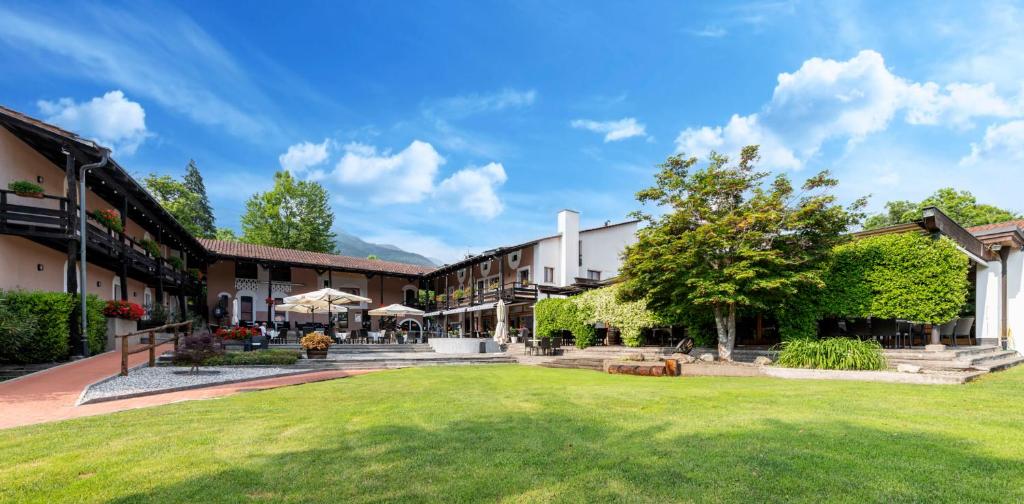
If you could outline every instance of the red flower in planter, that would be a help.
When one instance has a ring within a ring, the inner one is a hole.
[[[129,320],[140,320],[145,312],[141,305],[128,301],[112,300],[107,302],[103,310],[103,314],[107,317]]]

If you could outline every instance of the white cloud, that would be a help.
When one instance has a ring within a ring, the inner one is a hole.
[[[459,208],[469,211],[474,215],[486,220],[492,219],[501,213],[504,207],[496,192],[496,188],[504,184],[507,178],[504,168],[501,164],[492,162],[482,167],[469,167],[458,171],[441,182],[438,186],[435,196],[441,202],[455,200]]]
[[[684,32],[693,36],[704,38],[720,38],[725,36],[729,33],[725,28],[715,25],[707,25],[702,28],[696,29],[685,29]]]
[[[818,153],[827,141],[841,140],[852,146],[871,134],[885,130],[900,111],[908,124],[942,125],[961,129],[973,127],[972,119],[978,117],[1012,117],[1022,113],[1020,106],[1000,97],[993,86],[953,83],[943,86],[931,82],[915,83],[895,75],[887,68],[881,54],[865,49],[847,61],[813,58],[804,62],[796,72],[780,74],[771,99],[759,112],[744,116],[734,114],[725,126],[707,126],[684,129],[676,139],[677,151],[702,157],[712,150],[735,155],[743,145],[754,143],[762,145],[762,161],[772,168],[798,169]]]
[[[320,165],[327,160],[330,146],[330,139],[325,139],[322,143],[316,144],[307,141],[289,146],[288,150],[283,154],[279,156],[279,162],[282,168],[300,176],[307,173],[310,168]],[[309,173],[310,178],[315,179],[321,179],[324,175],[322,171],[318,170]]]
[[[128,100],[120,90],[115,90],[85,102],[77,103],[72,98],[61,98],[56,101],[39,100],[37,104],[41,112],[46,116],[45,120],[88,138],[92,139],[122,155],[132,155],[150,134],[147,130],[145,122],[145,111],[139,103]]]
[[[570,124],[573,128],[582,129],[598,133],[604,133],[604,143],[622,140],[634,137],[646,137],[645,125],[637,122],[636,118],[628,117],[619,120],[603,121],[598,121],[582,119],[573,120]]]
[[[1002,165],[1015,171],[1019,170],[1019,166],[1024,163],[1024,120],[1015,120],[1003,124],[990,126],[986,130],[983,140],[979,143],[972,143],[970,154],[961,160],[961,165],[968,166],[984,163]]]
[[[264,116],[274,105],[223,46],[186,15],[172,8],[153,5],[141,7],[130,4],[118,8],[97,4],[74,5],[57,11],[27,4],[16,8],[0,7],[0,46],[23,57],[22,62],[36,72],[108,84],[161,105],[198,123],[221,128],[244,139],[279,132],[279,123]],[[290,81],[290,77],[272,64],[266,64],[260,69],[267,74],[262,82]]]
[[[446,116],[462,117],[487,112],[494,112],[512,108],[522,108],[530,106],[534,103],[537,95],[536,90],[520,90],[507,88],[497,92],[485,94],[472,94],[456,96],[440,100],[434,105],[427,108],[433,113]]]
[[[358,143],[350,143],[343,147],[345,153],[335,166],[332,176],[338,183],[366,187],[371,190],[370,196],[372,201],[379,203],[385,202],[410,203],[420,201],[432,191],[435,177],[439,168],[446,160],[428,143],[416,140],[403,150],[393,154],[389,151],[379,152],[376,147]]]

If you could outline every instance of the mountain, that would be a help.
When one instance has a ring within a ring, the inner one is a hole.
[[[348,234],[342,231],[337,231],[338,237],[336,241],[338,252],[342,255],[365,258],[370,255],[374,255],[383,260],[426,266],[438,266],[438,263],[422,255],[403,250],[396,246],[388,244],[379,244],[367,242],[356,236]]]

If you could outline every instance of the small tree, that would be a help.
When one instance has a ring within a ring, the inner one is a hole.
[[[334,222],[334,214],[330,207],[328,195],[323,186],[313,181],[296,181],[287,170],[274,174],[274,188],[267,192],[254,194],[246,203],[246,210],[241,219],[243,233],[241,241],[250,243],[317,252],[332,253],[336,250],[335,235],[331,230]]]
[[[636,194],[640,204],[652,203],[667,211],[659,216],[636,211],[635,215],[649,224],[638,232],[638,242],[626,249],[622,273],[626,280],[621,296],[626,300],[647,299],[649,307],[667,320],[682,320],[687,311],[710,310],[715,318],[720,358],[730,360],[736,337],[736,312],[742,308],[767,310],[804,288],[823,286],[822,273],[830,250],[841,241],[844,233],[860,219],[864,198],[844,209],[827,190],[838,183],[824,171],[806,181],[798,194],[785,175],[779,175],[766,185],[767,172],[754,171],[759,147],[751,145],[743,149],[738,164],[729,166],[727,157],[713,152],[706,168],[694,170],[698,159],[671,155],[656,176],[656,185]]]
[[[191,365],[190,371],[194,373],[198,371],[198,367],[208,359],[223,353],[223,348],[219,341],[207,330],[203,330],[185,337],[174,354],[173,362],[180,365]]]

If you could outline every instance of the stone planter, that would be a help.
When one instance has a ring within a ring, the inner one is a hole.
[[[306,351],[308,359],[326,359],[328,354],[328,350],[323,350],[307,349]]]
[[[138,331],[138,321],[115,318],[107,318],[106,345],[105,349],[108,350],[120,349],[121,339],[116,337],[117,336],[132,333]]]
[[[21,197],[41,199],[44,198],[44,193],[40,192],[15,192],[16,195]]]

